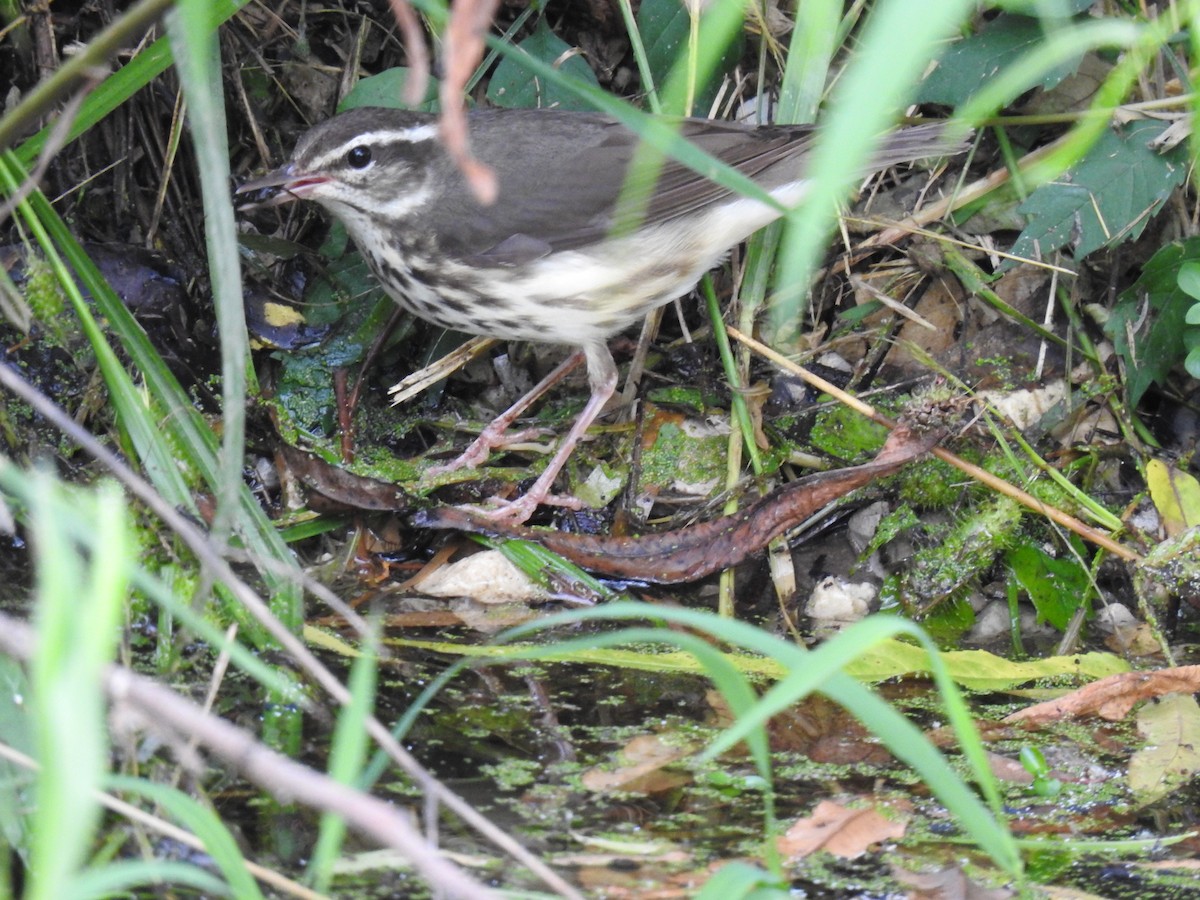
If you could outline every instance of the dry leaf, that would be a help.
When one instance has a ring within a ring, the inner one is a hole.
[[[1131,627],[1118,629],[1105,638],[1105,645],[1111,650],[1124,656],[1141,657],[1162,656],[1162,645],[1153,628],[1145,623],[1137,623]]]
[[[631,740],[618,754],[618,768],[592,768],[583,774],[581,782],[587,789],[599,792],[619,790],[646,793],[660,793],[690,781],[687,773],[663,771],[665,767],[694,753],[696,748],[693,744],[674,735],[642,735]]]
[[[780,852],[790,859],[804,858],[821,849],[841,858],[856,858],[864,854],[872,844],[904,837],[905,823],[886,818],[873,808],[850,809],[830,801],[821,801],[808,819],[797,820],[776,843]]]
[[[444,598],[468,597],[477,602],[487,604],[542,602],[549,598],[548,592],[534,583],[498,550],[488,550],[470,556],[437,569],[421,581],[419,591],[429,596]]]
[[[1004,721],[1036,724],[1067,718],[1094,714],[1112,721],[1123,719],[1136,703],[1170,693],[1194,693],[1200,689],[1200,666],[1185,666],[1154,671],[1123,673],[1106,677],[1057,699],[1032,706],[1006,717]]]
[[[893,866],[892,873],[897,881],[912,888],[907,895],[907,900],[1004,900],[1014,894],[1012,890],[1005,888],[988,889],[971,882],[960,868],[952,867],[932,872],[913,872]]]

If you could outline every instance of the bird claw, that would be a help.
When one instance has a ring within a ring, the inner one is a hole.
[[[493,498],[490,505],[485,507],[469,505],[463,505],[458,508],[490,521],[510,525],[522,525],[530,518],[540,505],[545,505],[576,510],[585,508],[584,502],[572,496],[549,494],[539,497],[531,492],[512,500]]]
[[[452,472],[462,468],[476,468],[485,462],[493,451],[510,448],[515,445],[527,442],[546,433],[546,429],[532,427],[506,434],[502,431],[497,434],[491,432],[490,425],[457,457],[449,462],[432,467],[426,471],[431,475],[437,475]]]

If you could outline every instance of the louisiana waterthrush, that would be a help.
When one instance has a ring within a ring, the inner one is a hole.
[[[606,340],[653,310],[687,292],[738,243],[782,215],[777,208],[732,193],[673,160],[649,171],[631,165],[640,138],[620,123],[600,114],[547,110],[477,110],[468,114],[472,152],[495,171],[500,194],[492,205],[478,203],[440,141],[434,115],[380,108],[359,108],[337,115],[302,135],[288,164],[239,188],[239,192],[278,188],[268,204],[303,198],[319,203],[342,221],[386,292],[412,314],[446,328],[503,339],[560,343],[577,347],[586,361],[592,396],[538,480],[520,499],[500,503],[490,514],[521,523],[548,497],[560,468],[615,390],[617,371]],[[682,136],[754,180],[784,206],[795,206],[806,193],[805,164],[815,139],[812,126],[748,126],[689,118],[679,123]],[[938,125],[903,128],[885,137],[868,170],[961,150]],[[569,361],[486,430],[465,453],[444,469],[476,465],[503,441],[505,428],[567,367]],[[626,183],[648,171],[640,216],[630,225],[622,198],[640,195]]]

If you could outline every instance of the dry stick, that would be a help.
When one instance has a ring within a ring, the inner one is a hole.
[[[1120,558],[1132,562],[1141,562],[1142,556],[1118,543],[1106,534],[1054,507],[1048,506],[1023,490],[940,447],[934,447],[930,453],[991,488],[1017,501],[1028,508],[1047,517]],[[828,394],[872,420],[890,429],[895,428],[895,423],[875,411],[872,407],[798,365],[772,349],[731,327],[727,327],[729,334],[790,373],[795,375],[819,390]]]
[[[282,622],[277,619],[258,595],[234,573],[227,560],[213,548],[206,534],[161,498],[148,482],[126,466],[94,437],[75,423],[55,404],[26,382],[10,366],[0,365],[0,384],[21,398],[87,453],[107,468],[136,497],[185,542],[201,564],[207,567],[295,661],[340,705],[349,705],[351,698],[349,691]],[[408,753],[377,718],[370,716],[365,721],[366,730],[390,758],[425,791],[561,894],[574,900],[582,900],[582,895],[512,837],[443,785]]]
[[[266,747],[245,731],[214,715],[207,714],[191,701],[172,690],[120,666],[111,665],[104,674],[104,686],[113,706],[138,713],[143,727],[169,729],[179,735],[194,736],[214,754],[278,797],[336,813],[357,831],[403,853],[431,885],[456,897],[471,898],[491,898],[500,896],[444,859],[421,835],[397,805],[361,793]],[[0,648],[8,655],[28,662],[37,651],[33,628],[15,618],[0,614]]]
[[[392,406],[400,404],[446,378],[463,367],[499,342],[497,339],[478,336],[469,339],[458,347],[419,370],[413,372],[387,390]]]
[[[112,812],[130,821],[135,822],[169,839],[201,852],[208,852],[204,842],[191,833],[134,805],[103,791],[94,791],[93,795],[98,803]],[[318,893],[273,870],[249,860],[243,860],[246,870],[256,879],[283,893],[306,900],[327,900],[326,895]],[[0,743],[0,757],[17,766],[36,772],[40,767],[36,760],[8,745]]]

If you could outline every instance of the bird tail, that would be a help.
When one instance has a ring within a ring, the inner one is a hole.
[[[940,122],[903,128],[888,134],[872,158],[869,169],[873,171],[906,162],[928,158],[953,155],[963,152],[969,145],[972,133]]]

